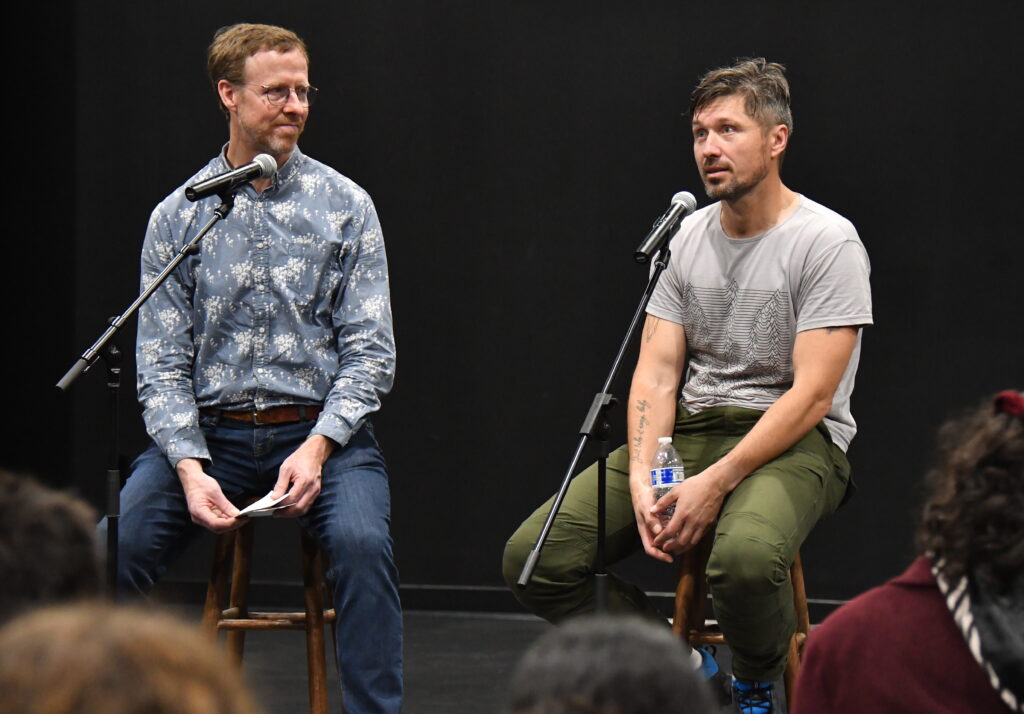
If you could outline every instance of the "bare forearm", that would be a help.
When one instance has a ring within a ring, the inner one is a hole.
[[[728,455],[708,469],[720,488],[730,491],[747,475],[787,450],[820,422],[829,412],[833,398],[856,343],[859,328],[853,326],[843,326],[809,330],[798,334],[793,349],[794,383],[765,413],[754,427]]]
[[[675,387],[650,381],[636,375],[630,392],[627,422],[627,428],[630,463],[630,472],[646,474],[656,449],[658,437],[671,435],[674,429],[675,415]]]
[[[801,390],[795,387],[787,391],[770,407],[746,436],[724,457],[713,465],[715,477],[727,491],[731,491],[749,474],[787,450],[818,424],[829,411],[831,404],[831,394],[824,396],[809,390]]]
[[[674,430],[677,392],[685,358],[685,336],[682,326],[648,315],[644,327],[643,342],[632,382],[627,413],[627,429],[631,477],[646,477],[659,437],[671,435]]]

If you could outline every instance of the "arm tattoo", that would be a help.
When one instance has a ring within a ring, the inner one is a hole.
[[[637,423],[637,433],[633,440],[633,455],[632,460],[638,463],[642,461],[640,454],[643,443],[644,432],[649,420],[646,415],[646,411],[650,404],[645,400],[641,399],[636,402],[636,410],[640,413],[640,417]]]
[[[649,343],[652,339],[661,320],[659,318],[653,317],[647,327],[645,334],[645,343]]]

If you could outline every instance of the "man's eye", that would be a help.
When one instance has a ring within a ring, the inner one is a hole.
[[[701,129],[694,132],[694,138],[697,139],[701,139],[705,138],[707,134],[706,130]]]
[[[734,133],[736,128],[730,125],[727,125],[722,128],[722,133]]]
[[[286,100],[290,92],[288,87],[272,87],[267,90],[267,94],[270,99],[274,101],[279,101]]]

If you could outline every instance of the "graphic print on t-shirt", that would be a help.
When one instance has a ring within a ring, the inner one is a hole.
[[[765,390],[783,392],[792,382],[791,352],[794,338],[791,302],[788,292],[780,290],[740,289],[734,280],[728,286],[721,288],[698,287],[688,282],[684,284],[682,306],[690,372],[683,391],[684,402],[725,399],[742,401],[753,393],[764,394]]]

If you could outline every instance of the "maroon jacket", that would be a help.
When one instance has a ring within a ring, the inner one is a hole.
[[[859,596],[836,610],[811,632],[797,682],[793,714],[886,714],[890,713],[927,714],[1005,714],[1010,710],[999,698],[980,665],[973,658],[938,589],[927,559],[919,556],[902,575]]]

